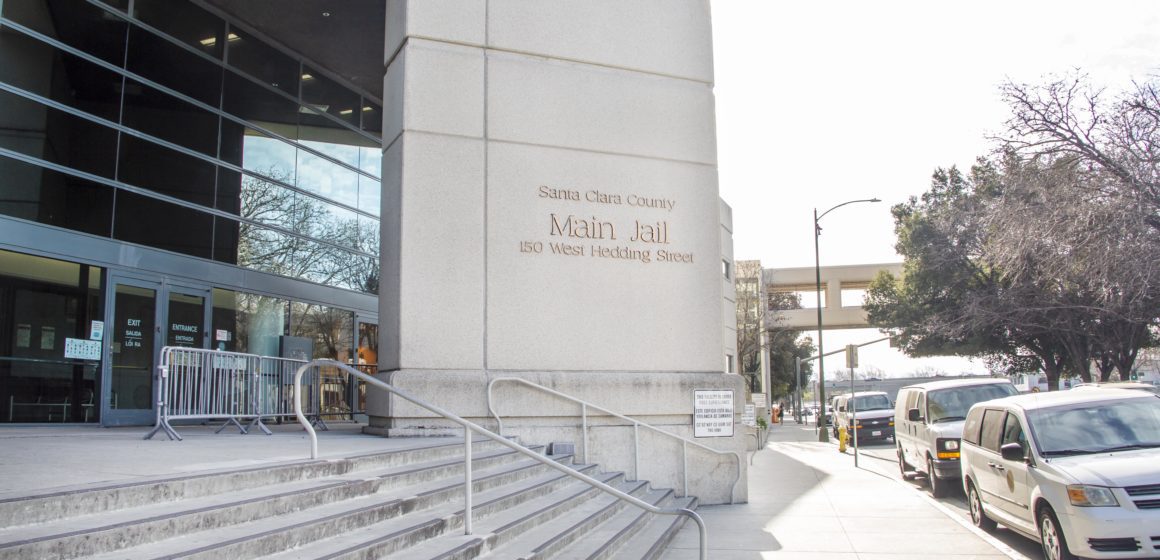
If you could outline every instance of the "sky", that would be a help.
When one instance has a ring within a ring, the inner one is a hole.
[[[1160,74],[1160,1],[988,0],[965,2],[712,0],[719,187],[721,196],[733,209],[734,259],[760,259],[765,268],[812,267],[814,263],[812,216],[845,201],[878,197],[882,203],[859,203],[839,208],[822,219],[819,254],[822,265],[902,262],[896,251],[890,207],[927,190],[933,170],[954,165],[965,169],[994,146],[987,136],[1000,132],[1008,112],[997,91],[1002,82],[1037,83],[1079,69],[1110,90],[1129,88],[1132,80]],[[955,358],[910,361],[882,344],[864,348],[861,361],[895,376],[930,368],[954,373],[986,371],[982,364]],[[879,338],[876,329],[825,332],[826,349]]]

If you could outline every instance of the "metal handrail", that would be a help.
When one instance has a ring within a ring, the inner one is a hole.
[[[318,459],[318,447],[317,436],[313,427],[301,410],[300,385],[302,376],[311,366],[326,365],[334,366],[367,383],[382,389],[446,419],[461,425],[464,429],[465,467],[465,484],[464,526],[466,535],[472,535],[472,491],[473,482],[471,441],[473,432],[492,440],[559,472],[585,483],[615,497],[652,513],[664,515],[683,515],[690,518],[697,524],[700,538],[700,560],[706,560],[708,542],[707,529],[703,519],[694,511],[683,508],[660,508],[614,488],[600,481],[569,468],[506,438],[384,382],[361,372],[344,363],[328,359],[316,359],[300,366],[294,377],[294,410],[299,422],[309,434],[311,445],[311,459]]]
[[[611,416],[632,423],[634,444],[634,477],[639,478],[639,428],[644,427],[656,433],[682,441],[682,459],[683,493],[688,494],[687,446],[691,445],[718,455],[730,454],[736,458],[737,474],[730,493],[730,505],[735,503],[736,488],[741,480],[742,465],[744,460],[740,453],[714,449],[684,437],[612,411],[577,398],[522,378],[512,377],[496,377],[489,382],[487,392],[487,401],[488,409],[497,422],[497,432],[503,434],[503,421],[493,407],[492,389],[495,384],[502,381],[518,382],[568,400],[581,405],[583,448],[583,462],[588,463],[588,432],[587,411],[590,407]]]

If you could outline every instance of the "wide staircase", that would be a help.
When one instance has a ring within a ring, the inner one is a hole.
[[[188,475],[137,483],[121,483],[0,501],[0,559],[136,558],[159,559],[309,558],[314,559],[396,558],[403,559],[519,558],[540,559],[657,558],[686,520],[682,515],[654,515],[490,440],[472,441],[472,534],[465,534],[465,460],[463,438],[422,438],[406,449],[327,460],[309,460],[261,467]],[[673,490],[652,488],[647,481],[628,481],[621,472],[602,472],[597,465],[576,464],[573,455],[533,446],[538,453],[658,507],[695,509],[696,498],[675,496]]]

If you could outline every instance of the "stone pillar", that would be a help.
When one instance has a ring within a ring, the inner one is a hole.
[[[744,404],[742,378],[722,373],[722,291],[710,18],[708,0],[605,0],[565,3],[530,0],[388,0],[384,96],[380,378],[487,427],[496,427],[487,409],[487,382],[500,376],[524,378],[691,437],[694,389],[733,389],[738,420]],[[579,407],[511,384],[496,388],[496,409],[503,415],[505,432],[521,435],[526,442],[573,441],[580,452]],[[367,404],[372,431],[394,436],[461,432],[416,406],[373,390]],[[631,429],[610,416],[590,418],[589,460],[633,474]],[[688,490],[708,503],[728,502],[737,460],[689,453],[690,481],[705,480]],[[683,465],[679,446],[648,437],[641,440],[641,477],[680,488]],[[744,426],[737,425],[733,438],[704,438],[699,442],[731,451],[744,449]],[[744,478],[734,498],[744,501]]]

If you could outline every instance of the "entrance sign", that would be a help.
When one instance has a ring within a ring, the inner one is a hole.
[[[95,321],[91,321],[90,335],[89,338],[91,340],[98,341],[103,340],[104,325],[104,321],[93,320]]]
[[[694,437],[731,437],[735,434],[733,428],[734,406],[734,395],[733,390],[694,390]]]

